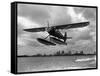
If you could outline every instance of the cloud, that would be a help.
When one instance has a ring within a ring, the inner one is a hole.
[[[92,38],[91,34],[90,36],[90,31],[86,31],[88,30],[80,32],[80,34],[77,39],[80,40],[91,40]]]
[[[34,46],[32,45],[37,46],[41,45],[36,41],[37,40],[35,39],[42,34],[39,33],[32,33],[34,34],[27,32],[23,31],[23,29],[29,28],[40,27],[40,25],[38,23],[34,22],[29,19],[24,17],[18,16],[18,45],[21,46],[31,46],[29,45]]]
[[[88,20],[96,20],[96,8],[92,8],[82,7],[74,7],[75,12],[79,14],[80,13],[82,13],[84,17]]]
[[[96,8],[89,8],[85,9],[85,11],[83,13],[84,17],[89,20],[96,20]]]
[[[29,4],[31,5],[25,4],[19,4],[18,7],[18,15],[21,16],[26,17],[32,20],[42,24],[42,23],[46,22],[44,21],[46,20],[50,17],[48,9],[49,8],[43,5],[33,5]]]
[[[72,50],[72,52],[79,51],[84,51],[84,53],[94,53],[92,52],[96,51],[96,44],[95,44],[90,40],[80,40],[76,42],[75,45],[71,46],[73,45],[69,45],[69,47],[67,47],[67,50]]]
[[[39,24],[34,21],[33,21],[30,19],[26,17],[20,16],[18,16],[18,24],[20,24],[19,27],[20,25],[24,27],[21,28],[33,28],[40,27],[40,24]]]
[[[50,15],[50,19],[52,24],[54,25],[58,25],[67,24],[71,23],[71,18],[68,14],[67,11],[69,10],[65,7],[55,6],[51,6]]]
[[[68,13],[71,17],[73,19],[71,19],[73,23],[80,22],[87,21],[83,15],[82,12],[78,13],[75,11],[74,7],[68,7]]]
[[[69,10],[68,13],[71,17],[72,18],[72,22],[78,22],[85,21],[89,21],[90,23],[91,24],[87,27],[79,28],[71,30],[70,33],[72,33],[72,37],[75,39],[71,41],[74,43],[80,40],[91,40],[94,41],[92,40],[96,41],[95,40],[96,35],[95,37],[96,31],[95,32],[96,28],[96,26],[95,22],[96,24],[95,20],[96,14],[94,13],[96,13],[95,9],[91,8],[76,7],[75,7],[69,7],[68,10]],[[94,33],[94,35],[91,35],[91,33]],[[87,15],[89,16],[86,16]],[[92,15],[94,16],[91,16]]]
[[[58,25],[63,24],[67,24],[71,23],[71,19],[69,15],[68,15],[66,11],[67,11],[67,8],[66,7],[54,6],[47,6],[47,7],[44,5],[28,5],[26,4],[22,5],[24,4],[19,4],[18,7],[18,15],[24,17],[26,17],[32,20],[32,21],[36,21],[37,22],[43,26],[46,26],[45,23],[46,25],[48,20],[51,25],[52,26],[57,24]]]

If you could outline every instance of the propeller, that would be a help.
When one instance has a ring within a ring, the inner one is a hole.
[[[47,21],[47,28],[46,26],[45,31],[50,32],[48,31],[52,28],[50,27],[49,26],[49,21]],[[45,38],[43,39],[47,39],[49,36],[49,35]]]
[[[47,21],[47,26],[45,30],[48,32],[51,28],[49,25],[49,21]]]

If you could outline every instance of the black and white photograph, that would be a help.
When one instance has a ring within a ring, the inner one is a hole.
[[[77,6],[65,5],[67,6],[44,4],[38,4],[18,3],[17,6],[17,51],[17,72],[19,73],[28,72],[32,72],[51,71],[68,70],[90,69],[97,68],[97,43],[96,37],[97,31],[96,26],[97,28],[97,8],[95,7]]]

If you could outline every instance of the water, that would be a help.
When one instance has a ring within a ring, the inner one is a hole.
[[[57,70],[72,69],[76,69],[89,68],[95,68],[96,66],[96,61],[94,56],[56,56],[52,57],[18,57],[18,72],[29,72],[38,71],[42,71]]]

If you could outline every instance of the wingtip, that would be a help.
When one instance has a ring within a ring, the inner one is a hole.
[[[23,29],[23,31],[27,31],[27,29]]]
[[[25,31],[29,32],[29,30],[27,29],[23,29],[23,31]]]
[[[88,21],[84,23],[86,24],[85,25],[87,26],[91,23]]]
[[[88,21],[87,24],[88,25],[91,23]]]

